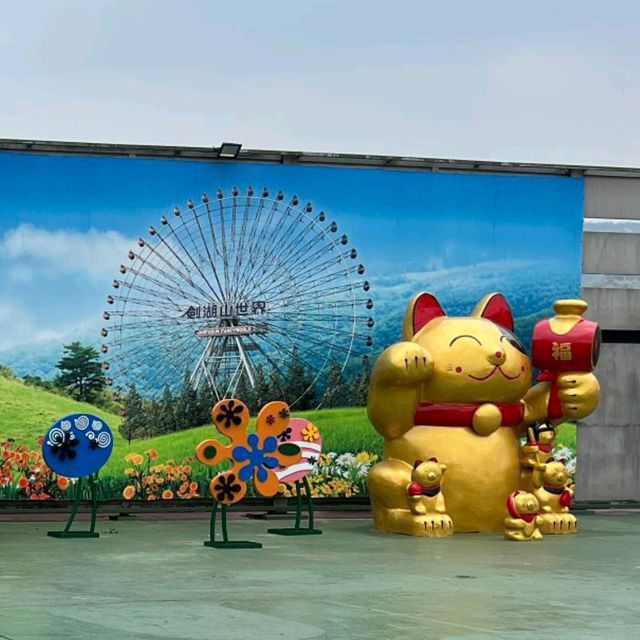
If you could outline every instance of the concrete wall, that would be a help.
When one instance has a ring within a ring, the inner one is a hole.
[[[583,256],[583,296],[590,304],[589,317],[599,321],[606,332],[597,372],[602,388],[602,401],[595,413],[578,426],[577,500],[640,500],[640,178],[586,177],[585,196],[585,222]]]

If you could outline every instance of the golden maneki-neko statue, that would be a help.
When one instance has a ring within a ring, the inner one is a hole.
[[[379,356],[372,373],[367,409],[370,421],[384,438],[384,459],[370,470],[368,481],[376,530],[412,535],[441,537],[456,532],[503,532],[509,540],[536,540],[546,533],[575,533],[576,519],[568,510],[573,494],[564,462],[552,458],[556,426],[564,421],[582,419],[594,411],[599,401],[599,384],[592,372],[599,354],[600,332],[597,324],[581,317],[588,305],[580,300],[560,300],[553,305],[557,315],[536,325],[533,337],[532,360],[515,334],[512,312],[503,295],[494,292],[484,297],[469,317],[448,317],[432,293],[420,293],[410,301],[403,322],[403,341],[390,346]],[[543,372],[532,387],[532,367]],[[424,461],[432,462],[428,473]]]

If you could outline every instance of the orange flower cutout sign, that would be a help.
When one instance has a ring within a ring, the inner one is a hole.
[[[279,489],[279,482],[275,470],[295,464],[300,461],[301,453],[299,446],[289,443],[280,443],[277,436],[287,428],[290,417],[289,405],[281,401],[274,401],[267,404],[261,409],[257,417],[255,433],[247,433],[250,417],[249,411],[244,403],[236,399],[226,399],[217,403],[212,410],[212,420],[217,431],[231,440],[231,444],[225,445],[214,439],[203,440],[196,448],[196,457],[202,463],[209,466],[214,466],[225,460],[230,460],[233,464],[231,470],[216,475],[210,483],[209,491],[217,502],[228,505],[239,502],[247,492],[247,481],[252,478],[256,492],[267,497],[275,496]]]

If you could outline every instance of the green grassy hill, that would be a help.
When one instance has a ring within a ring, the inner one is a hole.
[[[40,388],[24,385],[21,381],[0,376],[0,438],[13,438],[23,444],[35,444],[39,436],[44,435],[47,428],[60,417],[72,413],[89,412],[102,417],[115,432],[121,421],[120,417],[103,411],[92,405],[78,402],[73,400],[47,391]]]
[[[39,388],[27,386],[18,380],[0,377],[0,438],[13,438],[19,443],[36,448],[38,439],[55,420],[69,413],[89,412],[101,417],[112,427],[115,439],[113,454],[103,473],[110,475],[120,475],[123,469],[128,466],[124,459],[129,452],[141,453],[150,448],[158,450],[160,462],[172,458],[179,460],[186,456],[192,456],[196,445],[205,438],[215,436],[212,425],[206,425],[141,441],[133,441],[130,446],[119,434],[118,427],[121,422],[121,417],[101,410],[93,406],[51,393]],[[382,455],[382,439],[368,423],[365,408],[340,408],[305,412],[295,412],[297,416],[306,417],[318,425],[323,435],[325,450],[340,453],[365,451]],[[559,429],[558,443],[575,450],[576,444],[576,430],[574,425],[566,424]]]
[[[38,439],[55,420],[69,413],[90,412],[104,419],[114,431],[114,452],[104,470],[105,474],[119,474],[124,467],[131,466],[123,460],[129,452],[141,453],[150,448],[157,450],[161,461],[171,458],[179,460],[186,456],[192,456],[196,445],[205,438],[218,435],[210,424],[145,440],[136,440],[129,445],[118,432],[121,417],[101,410],[93,406],[54,394],[39,388],[26,386],[21,381],[0,377],[0,438],[13,438],[19,443],[36,448]],[[368,423],[365,408],[346,408],[294,413],[298,416],[306,417],[318,425],[323,435],[326,449],[340,453],[366,451],[381,455],[382,439]]]

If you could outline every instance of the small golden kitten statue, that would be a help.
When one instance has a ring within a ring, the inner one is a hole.
[[[412,481],[407,490],[410,513],[421,517],[424,527],[424,535],[431,537],[445,537],[453,534],[453,522],[446,512],[445,502],[441,487],[443,476],[446,470],[446,465],[440,464],[437,458],[433,457],[426,461],[416,460],[411,476]]]
[[[557,461],[551,458],[544,464],[536,465],[533,475],[534,494],[540,506],[542,519],[541,530],[546,534],[572,534],[577,533],[577,518],[568,511],[573,499],[573,492],[569,487],[570,480],[568,472],[563,460]]]
[[[506,540],[519,541],[540,540],[544,538],[540,530],[542,519],[538,514],[539,510],[539,504],[535,496],[531,493],[519,491],[515,491],[509,497],[507,501],[507,509],[510,515],[504,519],[504,536]]]

